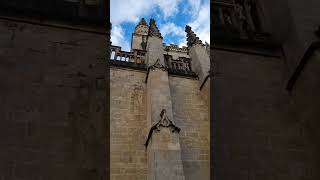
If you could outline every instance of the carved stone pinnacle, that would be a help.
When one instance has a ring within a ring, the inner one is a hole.
[[[149,29],[149,33],[148,33],[150,37],[153,36],[158,37],[162,39],[162,38],[161,34],[158,28],[155,23],[155,21],[152,17],[150,20],[149,27],[150,25]]]
[[[190,26],[186,25],[185,30],[185,31],[187,34],[187,43],[188,47],[190,47],[196,44],[200,44],[203,45],[202,41],[200,40],[192,30]]]
[[[143,25],[147,26],[147,23],[143,17],[140,22],[139,21],[138,25]]]

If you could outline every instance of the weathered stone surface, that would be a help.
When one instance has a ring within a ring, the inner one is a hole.
[[[298,121],[301,107],[297,106],[292,102],[292,98],[285,88],[289,76],[286,65],[283,59],[238,53],[227,51],[215,50],[214,53],[217,66],[215,74],[212,80],[213,85],[212,94],[214,100],[211,106],[213,109],[213,128],[211,136],[214,140],[213,147],[215,152],[213,155],[215,160],[212,167],[216,178],[226,177],[226,179],[246,179],[249,177],[253,179],[301,179],[306,178],[313,179],[317,179],[316,162],[317,157],[314,153],[309,137],[305,135],[304,126]]]
[[[101,61],[106,56],[105,43],[107,38],[103,35],[61,28],[37,25],[1,19],[0,24],[1,39],[0,56],[1,105],[0,147],[0,179],[19,179],[23,180],[36,179],[98,179],[107,177],[106,161],[108,137],[105,132],[107,127],[105,114],[107,110],[105,104],[107,100],[106,88],[96,87],[97,79],[105,85],[105,61]]]
[[[164,52],[163,48],[162,39],[154,36],[152,37],[148,37],[147,50],[147,56],[146,54],[147,63],[149,66],[155,64],[156,60],[159,59],[161,64],[165,65],[164,64],[164,58],[163,56]]]
[[[202,98],[200,94],[199,85],[199,81],[197,80],[178,77],[169,77],[170,88],[172,100],[173,113],[173,117],[177,126],[181,128],[181,132],[179,133],[181,149],[181,157],[185,174],[185,180],[194,180],[201,179],[205,180],[210,178],[210,168],[209,164],[210,156],[210,131],[209,110],[206,103]]]
[[[180,129],[174,125],[174,122],[172,110],[172,105],[168,73],[167,68],[165,67],[163,55],[163,45],[160,33],[155,32],[157,29],[153,19],[150,20],[151,31],[149,30],[150,39],[148,39],[147,52],[148,71],[147,92],[146,94],[147,98],[147,119],[150,130],[152,134],[149,133],[148,137],[152,143],[147,144],[148,154],[148,180],[185,180],[183,168],[181,160],[181,152],[179,138],[179,134]],[[166,127],[169,122],[172,126]],[[160,119],[158,115],[161,110]]]
[[[147,180],[147,152],[144,144],[148,130],[146,115],[146,86],[145,82],[146,72],[142,72],[125,69],[112,68],[110,72],[110,119],[111,117],[110,126],[111,127],[110,132],[110,166],[111,170],[110,174],[111,180],[129,180],[136,179]]]
[[[201,84],[209,73],[210,67],[210,60],[209,56],[206,51],[206,48],[201,44],[196,44],[192,46],[189,51],[190,56],[192,59],[191,65],[194,72],[196,72],[199,77],[200,82],[199,85],[199,89],[201,85]]]
[[[301,134],[306,142],[292,145],[299,149],[303,148],[307,149],[310,154],[309,156],[313,159],[308,170],[309,174],[313,179],[317,179],[320,175],[319,171],[317,170],[320,166],[319,165],[319,156],[317,155],[318,151],[319,153],[320,145],[318,140],[320,136],[319,130],[316,128],[319,127],[319,113],[318,109],[320,100],[318,93],[320,89],[319,71],[320,59],[320,54],[318,49],[309,60],[303,71],[297,81],[291,93],[292,95],[292,102],[295,106],[295,119],[300,126],[301,130]]]

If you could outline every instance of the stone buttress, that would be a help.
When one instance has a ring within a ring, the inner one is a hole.
[[[199,78],[199,87],[201,94],[201,95],[208,105],[208,106],[210,110],[210,77],[212,74],[212,72],[210,72],[210,58],[207,52],[207,50],[205,46],[192,30],[190,26],[187,25],[185,28],[185,32],[187,33],[187,43],[189,50],[189,55],[192,60],[191,64],[192,68],[198,76]]]
[[[181,150],[179,140],[179,134],[180,128],[174,125],[173,120],[172,106],[168,76],[168,72],[164,64],[164,58],[163,56],[164,52],[163,48],[162,37],[155,23],[154,19],[151,19],[149,29],[146,49],[147,53],[146,57],[147,61],[148,71],[146,79],[147,87],[147,120],[150,130],[145,143],[147,149],[148,173],[148,180],[185,180],[181,156]]]

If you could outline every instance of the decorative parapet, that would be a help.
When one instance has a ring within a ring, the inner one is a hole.
[[[148,34],[151,38],[153,36],[158,37],[162,39],[164,37],[162,37],[160,32],[158,28],[155,23],[155,21],[152,17],[150,20],[149,26],[149,30]]]
[[[185,31],[187,34],[187,43],[188,47],[190,47],[196,44],[200,44],[203,45],[202,41],[200,40],[192,30],[190,26],[186,25],[185,30]]]
[[[215,43],[229,44],[233,46],[235,44],[246,44],[250,46],[260,46],[266,48],[277,46],[273,40],[271,35],[267,29],[263,28],[263,24],[265,20],[263,17],[263,14],[260,9],[261,9],[260,5],[257,0],[246,0],[242,1],[226,0],[213,0],[212,3],[214,4],[211,12],[214,18],[212,22],[215,29],[211,34],[211,38],[214,39]]]
[[[148,144],[152,135],[152,134],[154,130],[159,131],[160,131],[161,127],[168,128],[172,128],[172,133],[177,132],[178,134],[181,130],[180,128],[173,124],[173,123],[167,116],[165,108],[164,110],[163,108],[160,114],[161,119],[155,124],[151,127],[149,132],[148,135],[147,139],[145,143],[145,146],[148,146]]]
[[[133,52],[130,52],[122,51],[120,46],[111,46],[110,53],[110,63],[111,65],[120,66],[132,67],[141,69],[145,69],[145,59],[146,51],[144,50],[138,50],[134,49]]]
[[[168,46],[165,44],[163,44],[163,47],[164,51],[173,51],[177,52],[188,53],[188,47],[184,46],[180,47],[177,46],[179,45],[171,44]]]

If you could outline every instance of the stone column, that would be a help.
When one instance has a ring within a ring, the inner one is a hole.
[[[168,75],[168,73],[164,64],[164,58],[163,56],[164,52],[161,34],[157,28],[153,19],[150,19],[150,25],[149,34],[147,42],[147,48],[146,61],[147,59],[148,72],[146,80],[147,84],[147,117],[150,129],[146,142],[146,146],[148,155],[148,180],[185,180],[181,158],[181,152],[178,134],[180,129],[173,124],[172,104],[171,99]]]

